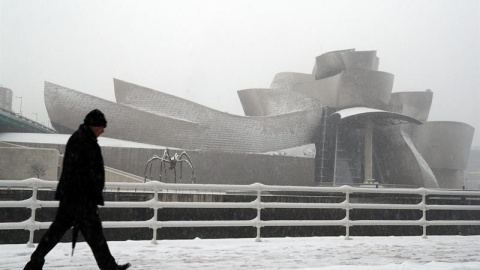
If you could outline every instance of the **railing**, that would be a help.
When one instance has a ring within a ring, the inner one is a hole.
[[[19,114],[17,114],[11,111],[0,108],[0,114],[8,115],[9,117],[22,119],[23,120],[36,127],[48,132],[49,133],[57,133],[57,131],[49,127],[37,122],[30,119]]]
[[[139,192],[150,192],[154,195],[152,200],[136,202],[122,201],[106,201],[104,208],[138,208],[153,209],[153,219],[142,221],[103,221],[104,228],[149,228],[153,230],[152,244],[157,242],[157,230],[161,228],[180,227],[255,227],[257,231],[256,241],[261,241],[261,228],[271,226],[345,226],[345,238],[350,240],[350,227],[355,226],[423,226],[423,237],[427,238],[427,226],[471,225],[476,226],[480,225],[480,220],[427,220],[427,211],[432,210],[465,211],[480,211],[480,205],[444,205],[427,203],[427,196],[456,196],[460,198],[468,198],[471,202],[480,203],[480,191],[471,191],[435,190],[422,188],[414,189],[366,188],[345,186],[337,187],[270,186],[261,184],[239,185],[169,184],[154,181],[145,183],[107,183],[105,188],[118,191]],[[39,222],[35,220],[36,209],[58,207],[58,201],[43,201],[36,199],[39,189],[55,189],[58,183],[54,181],[46,181],[33,178],[25,180],[0,180],[0,189],[28,188],[32,190],[32,195],[29,199],[18,201],[0,201],[0,208],[31,208],[31,215],[29,219],[21,222],[0,222],[0,230],[30,230],[28,245],[33,247],[33,237],[36,230],[47,229],[52,222]],[[248,220],[183,221],[158,221],[158,210],[163,208],[212,208],[235,209],[256,209],[257,214],[255,218]],[[262,209],[336,209],[345,211],[345,218],[337,220],[262,220]],[[241,193],[255,196],[254,200],[246,202],[179,202],[161,201],[158,194],[173,193],[218,194]],[[419,220],[350,220],[350,211],[356,209],[420,210],[423,214]],[[292,192],[314,194],[318,196],[335,193],[342,196],[343,201],[336,203],[313,203],[263,202],[262,198],[273,193]],[[380,194],[403,195],[416,195],[422,201],[412,204],[372,203],[352,202],[351,194]]]

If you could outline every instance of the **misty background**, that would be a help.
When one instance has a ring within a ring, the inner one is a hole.
[[[474,146],[480,146],[480,0],[474,0],[209,0],[180,0],[150,1],[110,0],[106,1],[14,0],[0,0],[0,84],[14,91],[13,110],[19,113],[21,101],[23,115],[47,124],[48,118],[43,98],[44,80],[115,102],[113,77],[178,96],[221,111],[244,115],[236,91],[251,88],[268,88],[275,74],[281,72],[312,73],[315,57],[325,52],[353,48],[357,50],[376,50],[380,61],[379,70],[395,74],[393,92],[433,90],[434,95],[429,121],[458,121],[467,123],[475,127]]]

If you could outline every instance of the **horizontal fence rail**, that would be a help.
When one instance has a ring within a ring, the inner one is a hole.
[[[214,185],[192,184],[172,184],[153,181],[145,183],[106,183],[106,190],[120,192],[136,192],[153,193],[153,198],[146,201],[106,201],[103,207],[110,208],[153,209],[153,216],[150,220],[138,221],[103,221],[103,228],[148,228],[153,230],[152,244],[157,242],[157,230],[162,228],[201,227],[253,227],[257,229],[256,241],[261,241],[261,228],[271,226],[340,226],[345,227],[345,238],[350,239],[350,226],[418,226],[423,227],[423,238],[427,237],[427,226],[480,226],[480,220],[427,220],[427,211],[432,210],[455,211],[480,211],[480,191],[448,190],[441,190],[420,188],[414,189],[359,187],[344,186],[332,187],[271,186],[257,183],[249,185]],[[29,219],[19,222],[0,222],[0,230],[30,230],[28,245],[33,247],[33,240],[35,231],[48,228],[52,222],[40,222],[35,220],[36,210],[40,208],[56,208],[60,204],[56,201],[43,201],[37,199],[38,190],[54,190],[59,182],[41,180],[34,178],[23,180],[0,180],[0,189],[11,189],[32,190],[32,196],[26,200],[10,201],[0,200],[0,208],[24,208],[31,209],[31,214]],[[158,210],[167,208],[255,209],[257,213],[255,218],[248,220],[178,221],[158,221]],[[263,209],[330,209],[345,210],[344,218],[336,220],[262,220],[262,213]],[[420,210],[423,216],[417,220],[350,220],[350,211],[355,209],[413,210]],[[248,202],[197,202],[163,201],[159,198],[159,194],[185,194],[198,195],[211,194],[217,195],[242,193],[256,198]],[[313,194],[317,196],[326,196],[330,194],[338,194],[343,201],[336,203],[274,202],[264,202],[266,196],[276,192],[293,192]],[[366,203],[352,202],[351,194],[415,195],[419,196],[419,203],[413,204],[387,203],[377,203],[370,201]],[[478,205],[453,205],[431,204],[427,202],[427,196],[450,196],[454,198],[467,198],[472,201],[478,201]]]

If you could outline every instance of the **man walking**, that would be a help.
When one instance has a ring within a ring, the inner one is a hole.
[[[24,270],[42,270],[46,256],[60,240],[67,230],[73,226],[72,248],[74,248],[77,231],[81,232],[92,251],[100,270],[121,270],[129,268],[131,264],[118,265],[111,254],[104,235],[98,212],[98,205],[105,205],[102,192],[105,185],[105,175],[103,159],[97,140],[107,126],[107,122],[103,113],[97,108],[87,114],[82,125],[71,136],[66,146],[63,163],[63,167],[55,197],[60,203],[55,219],[33,253]]]

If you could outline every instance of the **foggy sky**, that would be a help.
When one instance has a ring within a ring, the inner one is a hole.
[[[22,109],[25,116],[43,122],[48,120],[43,98],[44,80],[115,102],[113,77],[178,96],[221,111],[244,115],[236,91],[249,88],[268,88],[275,74],[281,72],[312,73],[315,57],[328,51],[354,48],[358,50],[376,50],[380,61],[379,70],[395,74],[393,92],[433,90],[434,95],[429,121],[462,121],[477,128],[473,145],[480,146],[480,0],[389,0],[330,0],[217,0],[115,1],[0,0],[0,84],[14,91],[14,97],[22,97]],[[20,98],[13,98],[13,110],[19,112]]]

